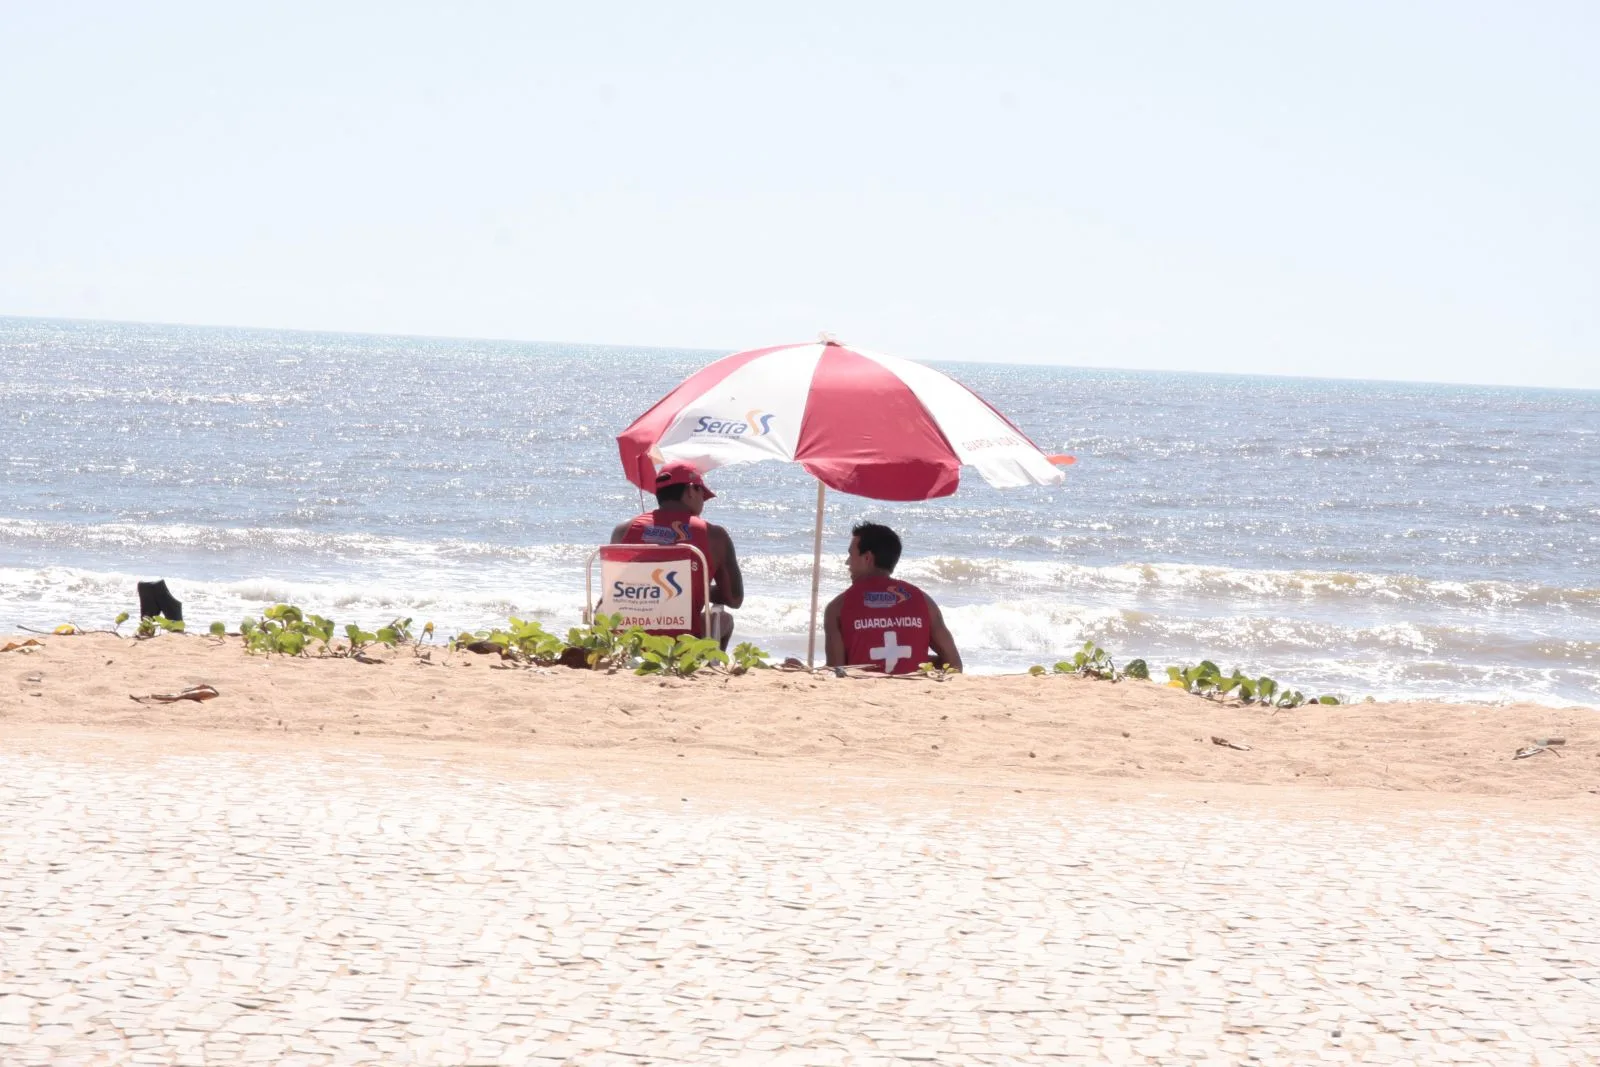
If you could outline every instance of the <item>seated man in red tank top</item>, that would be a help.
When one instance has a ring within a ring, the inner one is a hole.
[[[824,617],[827,663],[830,667],[857,666],[893,674],[913,673],[925,662],[960,670],[960,655],[935,602],[913,584],[891,577],[901,555],[901,541],[892,529],[879,524],[865,523],[853,527],[847,563],[854,584],[828,604]]]
[[[658,508],[617,525],[610,541],[614,544],[675,544],[686,541],[705,554],[711,574],[710,599],[712,604],[731,609],[741,606],[743,599],[742,577],[731,538],[724,528],[707,522],[700,517],[705,501],[716,496],[705,485],[699,472],[692,464],[671,461],[657,471],[655,490]],[[732,618],[724,611],[715,611],[711,620],[713,631],[707,635],[717,637],[723,649],[727,648],[733,631]]]

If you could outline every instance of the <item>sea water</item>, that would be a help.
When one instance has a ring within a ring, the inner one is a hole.
[[[866,518],[893,524],[906,544],[900,571],[939,601],[970,670],[1015,671],[1053,662],[1092,639],[1121,662],[1141,656],[1156,670],[1205,658],[1321,694],[1600,703],[1600,392],[1135,372],[975,362],[938,365],[988,399],[1046,450],[1077,455],[1063,487],[996,491],[968,470],[955,496],[906,505],[828,493],[822,583],[825,596],[843,588],[849,525]],[[403,616],[453,634],[527,616],[560,630],[580,620],[586,557],[642,500],[622,474],[614,435],[717,352],[0,318],[0,632],[68,623],[97,628],[136,606],[135,580],[165,577],[192,624],[228,623],[282,601],[369,628]],[[737,545],[748,591],[737,633],[777,655],[805,652],[816,485],[798,466],[767,462],[717,469],[707,518],[726,526]]]

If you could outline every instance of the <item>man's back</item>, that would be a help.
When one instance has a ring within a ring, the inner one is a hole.
[[[921,663],[928,661],[932,623],[928,597],[916,586],[889,576],[868,575],[858,579],[834,601],[836,625],[843,640],[845,665],[876,668],[890,674],[903,674],[915,671]]]

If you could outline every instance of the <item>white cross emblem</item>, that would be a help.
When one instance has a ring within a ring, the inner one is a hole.
[[[894,674],[895,665],[902,659],[908,658],[912,651],[911,646],[903,646],[898,644],[896,632],[888,629],[884,634],[884,644],[869,651],[869,657],[874,660],[882,661],[885,674]]]

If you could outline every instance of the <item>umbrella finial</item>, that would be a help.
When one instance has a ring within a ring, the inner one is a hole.
[[[835,335],[827,331],[819,331],[817,336],[818,342],[827,345],[833,345],[837,346],[839,344]]]

